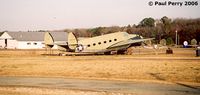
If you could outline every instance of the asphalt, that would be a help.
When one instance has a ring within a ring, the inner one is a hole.
[[[56,78],[49,78],[29,77],[13,77],[1,76],[0,79],[0,85],[1,87],[8,86],[13,86],[18,87],[16,86],[31,87],[36,87],[41,88],[39,87],[48,88],[65,89],[80,90],[85,91],[83,90],[90,91],[99,91],[114,92],[129,93],[133,93],[137,95],[150,95],[148,94],[155,95],[200,95],[200,89],[195,87],[179,83],[172,83],[152,82],[132,81],[120,81],[100,80],[96,80],[80,79],[76,79]]]

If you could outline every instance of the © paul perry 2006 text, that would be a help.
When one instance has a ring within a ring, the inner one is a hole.
[[[179,7],[184,6],[198,6],[198,1],[155,1],[153,5],[158,6],[181,6]]]

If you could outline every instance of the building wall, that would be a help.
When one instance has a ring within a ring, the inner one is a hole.
[[[20,41],[12,40],[8,39],[7,42],[7,47],[6,48],[9,49],[44,49],[45,47],[46,46],[42,43],[44,42],[36,41]],[[1,49],[5,48],[5,44],[5,39],[2,40],[1,38],[0,43],[0,48],[3,48]]]
[[[17,41],[16,40],[8,39],[7,40],[7,45],[6,47],[5,40],[6,39],[1,39],[0,42],[0,48],[14,49],[16,49],[18,45]]]
[[[0,49],[3,48],[4,48],[5,44],[5,42],[2,38],[0,41]]]
[[[17,49],[44,49],[45,47],[44,43],[39,41],[18,41],[18,44]]]
[[[5,41],[1,39],[0,42],[0,50],[2,47],[3,49],[5,45]]]

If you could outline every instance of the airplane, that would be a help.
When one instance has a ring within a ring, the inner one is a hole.
[[[124,54],[127,49],[131,46],[138,43],[141,43],[147,40],[151,40],[155,38],[151,38],[143,39],[143,37],[139,35],[135,34],[129,34],[126,32],[119,32],[107,34],[99,36],[88,38],[77,39],[77,38],[72,31],[68,33],[67,41],[64,43],[55,43],[54,40],[53,36],[48,32],[46,32],[44,38],[45,45],[47,48],[51,48],[56,44],[58,46],[59,50],[62,50],[67,52],[84,53],[103,53],[107,55],[111,54],[112,51],[117,51],[117,54]]]

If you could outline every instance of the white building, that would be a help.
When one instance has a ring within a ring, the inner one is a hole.
[[[43,49],[45,48],[44,39],[44,34],[46,33],[42,32],[5,32],[0,35],[0,48],[15,49]],[[66,42],[67,40],[67,33],[65,32],[51,32],[52,36],[53,36],[55,41],[62,42]],[[54,48],[56,49],[56,45]]]

